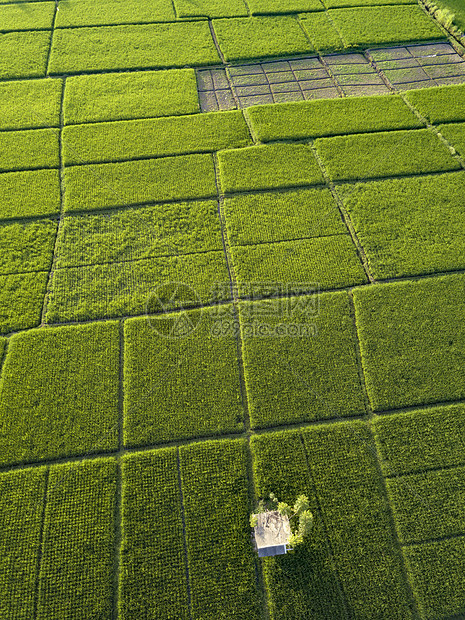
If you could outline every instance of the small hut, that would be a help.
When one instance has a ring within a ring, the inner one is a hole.
[[[281,514],[277,511],[267,511],[265,512],[256,514],[257,523],[254,529],[255,544],[259,557],[268,557],[278,555],[286,554],[289,548],[288,542],[291,535],[291,531],[289,519],[287,516]]]

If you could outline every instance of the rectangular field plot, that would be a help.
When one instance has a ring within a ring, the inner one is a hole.
[[[355,335],[347,293],[340,292],[303,297],[287,298],[250,303],[242,303],[240,309],[242,335],[244,339],[244,354],[245,378],[250,407],[251,423],[254,428],[275,426],[290,423],[363,414],[365,410],[363,393],[358,374],[355,350]],[[305,337],[297,337],[302,330]]]
[[[369,98],[347,98],[331,100],[320,100],[251,107],[245,112],[251,120],[252,126],[261,141],[266,142],[276,140],[312,138],[342,134],[379,131],[395,129],[409,129],[418,128],[422,125],[398,95],[374,96]]]
[[[253,16],[254,15],[264,14],[297,13],[311,11],[320,11],[324,10],[324,6],[320,0],[248,0],[248,5]]]
[[[465,360],[465,331],[462,317],[465,310],[465,277],[461,275],[451,275],[436,278],[382,285],[354,291],[357,325],[360,339],[362,359],[368,392],[374,411],[380,411],[413,405],[458,400],[465,397],[465,387],[461,379],[462,367]]]
[[[337,205],[328,189],[304,189],[296,191],[264,193],[231,197],[225,199],[224,208],[229,241],[231,245],[247,245],[256,243],[271,242],[296,239],[306,237],[317,237],[334,234],[346,233],[347,230],[341,218]]]
[[[247,8],[243,0],[174,0],[174,4],[178,18],[192,18],[205,17],[212,18],[237,17],[248,16]]]
[[[290,16],[251,17],[223,20],[214,20],[213,25],[220,47],[227,62],[257,58],[278,57],[303,54],[312,51],[312,47],[305,36],[296,20]]]
[[[206,202],[176,203],[119,211],[102,214],[88,214],[81,216],[70,216],[63,219],[57,243],[57,267],[61,268],[145,259],[157,256],[174,256],[223,249],[220,226],[216,201]]]
[[[125,325],[125,378],[124,437],[126,445],[156,444],[164,441],[239,431],[243,429],[243,410],[235,333],[219,338],[211,334],[217,316],[214,310],[208,310],[156,315],[130,320]],[[148,309],[160,310],[162,300],[154,299]],[[177,295],[191,292],[181,287]]]
[[[58,129],[38,129],[36,130],[30,130],[6,132],[0,132],[0,172],[27,169],[34,169],[53,168],[59,166],[59,133]]]
[[[334,52],[344,50],[346,46],[341,34],[335,26],[333,21],[329,16],[329,12],[308,13],[304,13],[300,16],[302,25],[315,49],[321,52]]]
[[[201,303],[209,303],[212,299],[212,290],[215,284],[229,282],[228,272],[223,250],[184,256],[160,257],[136,261],[98,265],[78,268],[57,269],[54,273],[46,318],[49,323],[111,317],[142,315],[146,313],[148,300],[159,287],[164,287],[174,282],[188,283],[195,293],[187,306],[197,306]],[[165,299],[165,310],[174,309],[176,300],[169,304],[169,299]]]
[[[276,282],[287,282],[304,291],[307,283],[318,283],[321,290],[340,288],[367,282],[367,278],[350,235],[346,234],[317,238],[242,246],[233,246],[232,257],[240,295],[246,295],[250,282],[260,283],[265,291]]]
[[[37,620],[60,620],[66,617],[78,617],[111,618],[113,587],[113,561],[116,482],[117,469],[114,459],[98,459],[76,463],[51,466],[45,512],[44,534],[37,607]]]
[[[70,77],[66,83],[64,102],[64,124],[76,124],[94,122],[179,115],[195,113],[199,111],[196,77],[193,69],[176,69],[163,71],[149,71],[129,73],[113,73]]]
[[[2,4],[0,7],[0,21],[2,32],[13,31],[26,31],[51,29],[55,10],[55,6],[53,2],[22,2],[19,4]]]
[[[0,276],[0,333],[6,333],[38,326],[41,320],[41,315],[47,284],[48,276],[48,272],[35,272],[37,273],[13,274]]]
[[[458,124],[442,125],[439,128],[441,133],[446,139],[458,152],[465,159],[465,123],[456,123]]]
[[[34,271],[48,271],[51,265],[58,222],[50,220],[40,220],[35,222],[0,225],[0,274],[22,273]]]
[[[204,22],[186,22],[182,23],[116,26],[57,30],[54,34],[50,63],[50,71],[56,74],[129,69],[175,67],[206,65],[218,63],[220,59],[215,47],[208,24]]]
[[[29,80],[0,83],[0,130],[7,130],[59,126],[59,121],[62,86],[62,80],[56,79],[43,79],[39,80]]]
[[[391,476],[419,472],[424,469],[446,467],[465,464],[465,455],[463,449],[465,441],[465,405],[450,405],[441,407],[434,407],[409,413],[395,414],[387,416],[376,417],[372,423],[376,441],[381,455],[381,463],[385,476]]]
[[[189,615],[183,531],[181,498],[178,478],[177,451],[174,447],[156,451],[124,456],[122,467],[123,486],[122,505],[122,537],[120,579],[120,620],[139,620],[145,616],[164,620],[174,619],[189,620]]]
[[[425,129],[413,131],[386,132],[375,134],[361,134],[353,136],[339,136],[331,138],[321,138],[315,141],[315,145],[330,178],[335,181],[382,177],[443,171],[460,169],[460,164],[452,155],[449,150],[432,131]]]
[[[399,537],[401,543],[417,543],[430,539],[440,538],[465,533],[465,468],[461,467],[449,470],[426,472],[394,478],[387,480],[388,493]]]
[[[44,504],[44,497],[46,482],[46,472],[44,467],[0,474],[0,524],[2,535],[0,542],[0,614],[3,619],[30,620],[34,614],[34,597],[36,585],[38,560],[40,549],[40,535]]]
[[[435,124],[453,121],[465,121],[465,110],[463,104],[463,100],[465,96],[465,85],[453,85],[449,86],[413,90],[406,93],[406,97],[410,102],[430,123]]]
[[[378,279],[465,269],[465,239],[461,232],[465,230],[465,213],[463,207],[465,183],[465,171],[440,175],[378,181],[347,188],[349,195],[345,203],[358,237],[365,251],[373,276]]]
[[[333,8],[350,8],[355,6],[359,7],[366,6],[372,6],[389,5],[412,4],[416,3],[412,0],[322,0],[326,8],[330,9]]]
[[[135,205],[154,202],[177,201],[185,199],[217,197],[217,189],[215,181],[215,173],[212,156],[208,154],[201,154],[157,159],[70,167],[65,170],[65,189],[64,206],[66,212],[82,211]],[[134,178],[138,178],[138,184],[134,183]]]
[[[315,157],[310,147],[306,145],[277,144],[275,145],[252,147],[242,149],[223,151],[218,154],[222,189],[226,193],[232,193],[242,191],[324,184],[324,179]]]
[[[246,444],[245,440],[226,440],[217,442],[209,441],[180,448],[181,475],[185,509],[186,534],[192,603],[192,617],[204,620],[216,620],[221,617],[240,620],[247,618],[257,620],[261,617],[254,565],[253,549],[250,538]]]
[[[47,65],[47,59],[50,43],[50,32],[44,31],[38,32],[28,31],[26,32],[15,32],[2,34],[0,38],[0,79],[10,79],[45,76]]]
[[[49,329],[37,329],[12,336],[3,368],[0,386],[0,425],[1,463],[21,463],[89,452],[99,452],[117,447],[117,432],[119,373],[119,347],[118,324],[114,322]]]
[[[135,0],[105,0],[97,4],[92,0],[62,0],[56,18],[56,27],[61,28],[81,26],[92,26],[126,24],[138,24],[157,22],[175,21],[175,16],[172,4],[169,0],[147,0],[142,3]]]
[[[58,170],[39,170],[37,171],[25,171],[0,174],[0,220],[33,216],[58,214],[60,210],[60,182]]]
[[[242,111],[234,111],[144,120],[136,120],[94,124],[66,127],[63,132],[63,157],[66,165],[165,156],[199,152],[211,152],[226,148],[249,146],[252,142]]]
[[[459,538],[404,547],[403,551],[411,584],[422,618],[447,618],[453,620],[463,617],[465,610],[465,590],[463,577],[465,569],[464,561],[465,555],[465,537],[461,536]]]

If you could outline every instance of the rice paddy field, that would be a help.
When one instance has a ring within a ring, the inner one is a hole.
[[[461,1],[440,4],[457,11],[456,28],[448,32],[424,5],[411,0],[17,0],[0,2],[0,619],[9,620],[455,620],[465,617],[465,72]],[[271,491],[290,504],[302,493],[309,498],[315,526],[304,544],[284,556],[257,558],[248,516]]]

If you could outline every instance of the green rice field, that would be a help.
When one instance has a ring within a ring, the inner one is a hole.
[[[0,620],[457,620],[465,617],[465,47],[414,0],[2,0],[0,7]],[[260,559],[254,549],[248,515],[271,493],[291,504],[301,493],[308,497],[315,524],[305,543],[285,555]],[[216,111],[205,110],[206,90],[215,98]],[[314,80],[321,80],[321,95],[313,95]],[[272,93],[274,103],[262,103],[263,93]],[[259,63],[277,63],[262,73]]]

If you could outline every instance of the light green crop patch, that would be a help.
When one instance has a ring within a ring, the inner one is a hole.
[[[20,463],[86,453],[99,452],[117,447],[118,392],[119,382],[119,347],[118,324],[114,322],[78,326],[31,330],[11,337],[0,384],[1,463]],[[63,382],[64,374],[68,378]]]
[[[65,192],[64,205],[67,212],[88,210],[135,205],[154,202],[175,201],[186,199],[209,198],[217,195],[212,155],[190,155],[149,160],[145,160],[71,167],[65,170]]]
[[[125,323],[125,380],[124,435],[125,445],[135,446],[173,440],[242,431],[244,414],[241,397],[237,344],[234,331],[224,337],[217,337],[212,334],[212,327],[217,319],[215,311],[196,311],[170,315],[163,313],[159,317],[132,319]]]
[[[26,169],[51,168],[59,166],[59,131],[56,129],[39,129],[35,130],[30,130],[6,132],[0,132],[0,172],[22,169]]]
[[[222,20],[214,20],[213,24],[220,47],[227,61],[243,60],[257,58],[286,56],[303,54],[309,52],[313,49],[296,20],[289,16],[252,17]]]
[[[465,570],[465,536],[460,538],[404,547],[403,552],[410,580],[418,607],[423,618],[459,618],[463,613],[465,597],[465,590],[463,577]]]
[[[57,30],[54,35],[50,61],[50,71],[55,74],[64,73],[78,73],[87,71],[122,70],[127,69],[176,67],[206,65],[219,63],[220,59],[212,38],[208,24],[204,22],[183,22],[162,24],[115,26]]]
[[[123,490],[122,495],[122,538],[120,580],[120,617],[125,620],[140,618],[148,615],[160,619],[176,618],[180,620],[189,620],[189,615],[184,545],[181,497],[178,476],[176,447],[123,456],[122,463]]]
[[[258,620],[262,617],[261,608],[255,573],[254,554],[250,540],[248,480],[247,469],[247,447],[245,439],[203,442],[181,447],[179,451],[180,456],[181,478],[184,497],[186,540],[192,599],[192,617],[213,620],[223,617],[233,620]]]
[[[403,42],[426,41],[445,39],[444,35],[433,19],[426,15],[422,8],[415,3],[411,5],[371,6],[335,9],[330,9],[327,14],[339,31],[347,47],[353,47],[394,44]]]
[[[154,119],[134,120],[66,127],[63,132],[63,156],[66,165],[135,159],[139,158],[158,157],[191,153],[212,152],[227,148],[248,146],[253,143],[241,110],[229,111]]]
[[[34,599],[36,583],[36,571],[41,542],[41,529],[46,472],[44,467],[0,473],[0,526],[3,534],[0,540],[0,613],[3,618],[14,618],[18,620],[29,620],[34,614]]]
[[[206,17],[210,18],[235,17],[248,16],[247,8],[243,0],[174,0],[176,11],[179,18],[185,18]]]
[[[465,158],[465,123],[456,123],[458,124],[442,125],[438,128],[442,134],[451,145],[456,148],[456,149],[463,158]]]
[[[212,301],[212,289],[216,283],[229,282],[227,268],[223,251],[219,252],[208,252],[187,256],[155,258],[136,261],[75,268],[61,269],[54,272],[51,294],[47,310],[46,320],[51,323],[56,322],[82,320],[97,318],[144,315],[147,310],[147,304],[155,292],[171,290],[170,285],[174,282],[188,283],[199,297],[194,295],[188,305],[195,306]],[[175,301],[168,297],[163,300],[164,306],[167,310],[175,307]]]
[[[263,193],[252,195],[244,195],[226,198],[224,202],[224,209],[229,241],[231,245],[248,245],[256,243],[272,242],[302,238],[317,237],[334,234],[346,233],[347,230],[342,220],[336,203],[329,190],[325,189],[312,189],[275,193]]]
[[[465,269],[465,240],[462,233],[465,229],[465,213],[463,208],[465,181],[465,171],[461,171],[440,175],[388,180],[361,184],[346,189],[349,193],[345,205],[367,257],[373,277],[379,279]]]
[[[309,466],[319,499],[323,518],[334,555],[334,559],[346,598],[348,606],[356,618],[382,619],[387,618],[412,618],[409,592],[404,573],[401,556],[391,522],[391,513],[387,502],[382,478],[378,470],[378,465],[372,436],[365,423],[358,421],[306,429],[302,431]]]
[[[426,173],[460,169],[460,165],[448,149],[429,128],[412,131],[402,131],[323,138],[315,140],[315,146],[331,179],[335,181],[346,180],[355,180],[389,176]]]
[[[5,220],[13,218],[43,215],[44,216],[56,214],[60,212],[60,182],[58,170],[40,170],[34,171],[13,172],[0,174],[0,220]]]
[[[252,303],[242,303],[240,307],[241,329],[244,340],[244,356],[245,376],[252,427],[257,428],[313,420],[363,414],[365,410],[363,392],[358,374],[355,346],[355,333],[347,293],[339,292],[311,296],[291,297]]]
[[[264,14],[297,13],[311,11],[320,11],[324,10],[324,7],[320,0],[248,0],[248,5],[253,16],[254,15]]]
[[[170,204],[118,211],[111,213],[64,217],[57,242],[56,267],[60,268],[143,259],[159,256],[186,254],[223,249],[220,225],[216,201]]]
[[[387,95],[358,98],[349,98],[307,101],[259,106],[248,108],[245,114],[250,118],[252,126],[260,141],[265,142],[278,140],[313,138],[336,135],[399,129],[411,129],[423,127],[421,123],[398,95]]]
[[[380,5],[390,5],[411,4],[415,4],[415,0],[322,0],[327,9],[334,8],[350,8],[355,6],[359,7],[364,6],[375,6],[380,7]]]
[[[178,115],[194,113],[199,111],[196,76],[194,69],[181,69],[177,70],[137,72],[131,73],[86,75],[70,77],[66,83],[64,102],[64,124],[77,124],[81,123]]]
[[[51,466],[44,523],[44,537],[38,588],[37,620],[58,620],[75,615],[97,618],[109,617],[112,611],[113,591],[114,541],[117,467],[114,459],[98,459],[89,461]]]
[[[407,476],[397,477],[387,480],[387,489],[394,516],[400,543],[418,543],[426,540],[464,534],[465,530],[465,468],[461,467],[450,470],[424,472]]]
[[[34,271],[44,271],[49,270],[51,266],[56,232],[59,224],[52,220],[41,220],[35,222],[0,225],[0,274],[24,273]]]
[[[26,32],[15,32],[2,34],[0,38],[0,79],[9,79],[45,76],[47,65],[47,60],[50,43],[51,33],[46,31],[38,32],[28,31]]]
[[[232,193],[241,191],[291,187],[323,184],[324,180],[321,170],[310,147],[306,145],[277,144],[266,146],[256,146],[242,149],[222,151],[218,155],[222,189],[226,193]]]
[[[312,291],[317,282],[320,289],[335,289],[365,283],[367,278],[350,235],[346,234],[326,237],[243,246],[234,246],[231,252],[240,295],[247,295],[250,282],[257,282],[256,291],[262,288],[264,292],[278,282],[288,283],[290,290]]]
[[[19,4],[4,4],[0,6],[0,21],[2,32],[15,31],[25,31],[51,29],[56,5],[52,2],[22,2]]]
[[[311,14],[305,13],[301,15],[301,23],[315,49],[321,52],[334,52],[344,50],[346,46],[341,35],[330,16],[329,12],[325,11]]]
[[[61,28],[81,26],[93,26],[127,24],[139,24],[155,22],[175,21],[176,17],[170,0],[146,0],[142,3],[135,0],[106,0],[97,4],[92,0],[62,0],[56,18],[56,27]]]
[[[465,387],[461,378],[465,355],[465,330],[463,320],[465,309],[465,277],[461,275],[452,275],[423,280],[382,285],[354,291],[357,324],[360,340],[362,359],[368,393],[374,410],[379,411],[414,405],[457,400],[465,398]]]
[[[0,83],[0,130],[22,129],[26,128],[58,126],[59,122],[62,81],[58,79],[43,79],[39,80],[16,81]]]
[[[389,416],[376,417],[372,423],[376,441],[381,455],[381,464],[386,476],[419,472],[424,469],[454,466],[465,464],[465,455],[463,449],[465,441],[465,405],[450,405],[419,410],[411,413],[394,414]]]
[[[430,123],[435,124],[453,121],[465,121],[465,107],[463,104],[465,97],[465,84],[464,84],[413,90],[405,92],[405,96],[410,102]]]
[[[41,318],[41,313],[45,295],[48,277],[48,272],[34,272],[36,273],[14,274],[0,276],[0,333],[6,333],[18,330],[31,328],[39,325]]]

